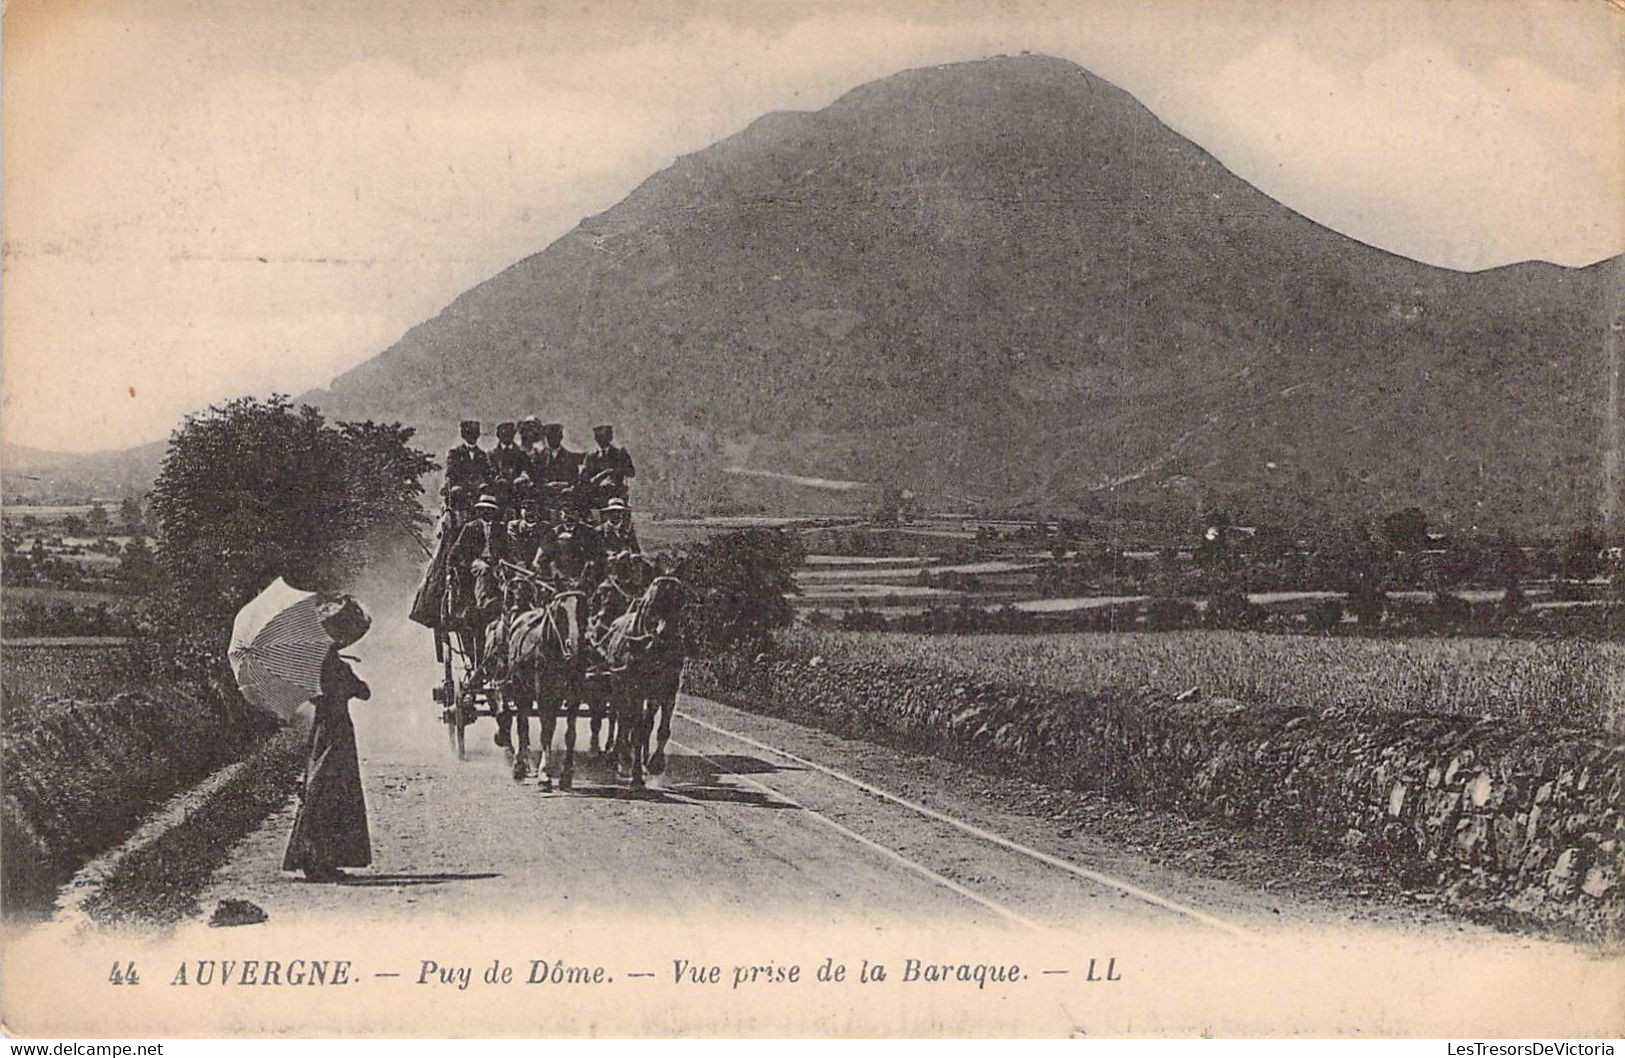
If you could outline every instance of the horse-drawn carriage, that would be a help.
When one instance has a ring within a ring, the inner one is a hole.
[[[442,523],[442,538],[413,611],[413,618],[433,628],[440,682],[432,692],[454,752],[464,757],[468,728],[484,716],[497,721],[496,742],[507,751],[516,779],[527,778],[534,764],[539,787],[568,789],[573,785],[577,719],[585,712],[591,723],[591,750],[595,756],[611,755],[635,788],[643,785],[643,773],[660,774],[683,661],[682,613],[689,593],[675,574],[632,549],[613,552],[614,569],[606,571],[592,552],[606,540],[624,543],[626,538],[585,523],[574,525],[574,536],[596,540],[573,559],[571,568],[495,557],[489,548],[465,570],[447,542],[460,529],[450,509]],[[565,724],[562,768],[553,770],[550,750],[556,725],[561,718]],[[530,716],[539,719],[539,755],[531,753]],[[658,743],[652,755],[648,748],[658,717]]]

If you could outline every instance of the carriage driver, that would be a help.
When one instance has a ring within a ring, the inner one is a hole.
[[[487,492],[474,505],[475,518],[462,527],[449,557],[450,568],[459,585],[456,595],[460,602],[457,615],[470,627],[474,658],[482,664],[485,656],[485,630],[487,625],[501,615],[503,603],[500,563],[510,557],[511,549],[505,528],[499,520],[500,508],[495,497]]]
[[[645,587],[642,583],[644,570],[642,557],[631,551],[619,551],[608,559],[608,573],[589,596],[587,630],[588,638],[595,641],[607,631],[611,623],[625,612],[632,600]]]
[[[518,517],[507,523],[507,533],[514,562],[532,569],[542,569],[540,557],[547,549],[553,528],[539,517],[539,502],[536,497],[530,496],[521,502]]]

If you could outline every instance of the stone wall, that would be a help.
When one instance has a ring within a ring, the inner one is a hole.
[[[1625,793],[1625,745],[1598,732],[1469,717],[1251,706],[1225,699],[1178,700],[1151,696],[1126,700],[975,681],[920,665],[876,665],[861,657],[825,658],[788,645],[766,654],[732,655],[688,663],[684,690],[760,712],[768,712],[958,760],[983,770],[1009,773],[1247,826],[1263,822],[1308,845],[1365,856],[1411,887],[1435,887],[1459,907],[1565,926],[1595,937],[1619,940],[1625,899],[1621,878]]]

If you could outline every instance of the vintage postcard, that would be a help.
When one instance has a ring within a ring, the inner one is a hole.
[[[1625,9],[1598,2],[718,2],[13,0],[4,10],[3,850],[0,1022],[12,1037],[1398,1037],[1598,1039],[1625,1032],[1625,549],[1620,411],[1625,313]]]

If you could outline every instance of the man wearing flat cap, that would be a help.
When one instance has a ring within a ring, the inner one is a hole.
[[[507,514],[516,514],[520,501],[515,485],[516,480],[529,469],[529,458],[522,448],[514,442],[516,424],[512,422],[501,422],[496,428],[498,443],[489,456],[492,468],[492,491]]]
[[[533,415],[528,415],[518,422],[519,441],[520,446],[528,457],[533,457],[535,448],[540,441],[543,435],[542,425],[537,417]]]
[[[479,495],[492,479],[492,467],[488,453],[479,447],[478,442],[481,435],[481,427],[478,421],[470,420],[461,422],[460,432],[463,443],[451,449],[446,458],[445,483],[448,491],[453,488],[461,488],[466,492]]]
[[[558,423],[549,423],[541,428],[543,443],[532,451],[530,474],[544,503],[544,515],[551,520],[566,506],[570,493],[578,482],[582,455],[565,447],[563,443],[563,425]]]
[[[613,426],[601,425],[592,429],[597,448],[586,453],[582,461],[580,477],[596,508],[602,508],[611,498],[628,499],[627,481],[636,475],[632,460],[626,449],[613,444]]]

